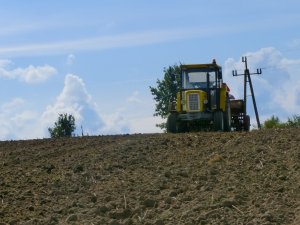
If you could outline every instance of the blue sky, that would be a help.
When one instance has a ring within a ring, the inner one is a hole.
[[[295,0],[276,1],[266,0],[239,1],[235,0],[186,1],[178,0],[151,1],[115,0],[56,1],[52,0],[4,1],[0,0],[0,84],[0,140],[41,138],[49,136],[47,128],[52,126],[59,113],[72,113],[75,117],[77,124],[76,134],[81,134],[81,125],[85,134],[93,135],[104,134],[161,132],[155,125],[162,119],[153,117],[154,103],[148,87],[155,85],[156,80],[163,77],[163,68],[176,63],[209,63],[214,57],[223,68],[224,80],[229,84],[233,94],[237,97],[242,97],[242,80],[231,75],[233,68],[242,73],[243,67],[241,56],[248,56],[248,62],[251,70],[262,67],[263,75],[252,77],[260,115],[262,121],[274,114],[282,120],[300,112],[300,12],[300,2]],[[250,103],[248,109],[255,128],[255,118]]]

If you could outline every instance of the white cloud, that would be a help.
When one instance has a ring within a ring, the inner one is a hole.
[[[137,91],[135,91],[125,100],[127,100],[123,105],[122,112],[123,118],[123,122],[126,122],[129,132],[127,133],[159,133],[163,131],[160,128],[156,127],[156,124],[159,124],[165,121],[159,117],[155,117],[153,116],[155,105],[155,103],[150,94],[144,95]]]
[[[116,110],[111,110],[113,111],[109,114],[102,114],[102,117],[105,122],[105,126],[101,127],[100,132],[103,134],[118,134],[131,133],[126,115],[128,116],[128,114],[126,114],[126,109],[124,108],[120,108]]]
[[[72,114],[75,117],[77,129],[75,133],[81,136],[81,127],[82,125],[84,134],[94,135],[105,134],[144,133],[148,133],[160,132],[162,131],[154,125],[162,122],[160,118],[152,117],[154,102],[142,96],[136,90],[129,98],[124,97],[123,105],[118,105],[118,108],[111,108],[109,112],[104,113],[94,100],[87,90],[84,81],[79,77],[69,73],[65,78],[64,87],[53,104],[48,105],[42,113],[28,109],[28,102],[21,98],[16,98],[9,102],[3,104],[0,108],[0,125],[2,128],[0,132],[0,139],[27,139],[48,137],[48,127],[52,127],[54,123],[57,119],[59,114],[64,113]],[[105,108],[105,102],[101,105]]]
[[[68,74],[65,79],[64,87],[62,91],[57,98],[55,104],[47,106],[46,110],[42,116],[42,121],[45,125],[43,126],[51,126],[57,118],[59,114],[67,113],[72,114],[75,118],[78,129],[82,125],[86,133],[93,134],[99,133],[99,130],[104,124],[100,115],[98,111],[98,107],[92,99],[91,95],[87,91],[84,83],[82,79],[77,76],[72,74]]]
[[[0,139],[20,139],[41,138],[49,136],[47,129],[52,126],[57,119],[59,114],[64,113],[72,114],[76,120],[77,129],[76,133],[81,134],[80,126],[82,125],[85,133],[89,133],[90,135],[99,134],[100,130],[105,126],[99,113],[97,105],[93,101],[91,96],[87,91],[83,80],[77,76],[70,74],[66,75],[64,87],[62,91],[58,96],[56,100],[53,104],[47,106],[44,112],[40,113],[34,111],[28,110],[27,103],[23,98],[16,98],[9,102],[3,104],[0,108],[0,124],[1,128],[0,135]]]
[[[21,81],[28,83],[36,83],[43,82],[50,78],[52,76],[56,74],[57,72],[55,68],[48,65],[40,66],[36,66],[29,65],[29,66],[25,68],[20,68],[10,69],[7,67],[13,64],[11,61],[7,60],[0,60],[0,77],[3,77],[11,79],[18,79]]]
[[[152,116],[155,104],[150,95],[143,95],[137,91],[132,92],[128,97],[124,96],[123,103],[116,106],[118,108],[112,108],[105,112],[100,107],[106,108],[105,102],[101,101],[101,106],[97,104],[88,91],[84,82],[80,77],[69,73],[65,78],[64,87],[53,104],[48,105],[42,113],[28,109],[28,102],[21,98],[16,98],[0,105],[0,139],[15,139],[40,138],[48,136],[47,128],[53,125],[57,118],[59,113],[65,113],[74,114],[76,121],[77,129],[76,133],[81,134],[80,126],[82,125],[85,134],[93,135],[104,134],[131,133],[147,133],[160,132],[161,130],[154,125],[164,121],[159,118]],[[254,52],[245,53],[248,57],[248,64],[251,71],[253,71],[257,68],[264,67],[263,74],[258,76],[252,76],[255,93],[261,120],[263,121],[273,115],[277,116],[282,120],[300,112],[300,80],[297,78],[300,71],[300,59],[292,59],[284,57],[282,53],[274,48],[264,48]],[[243,97],[243,82],[242,77],[237,78],[232,76],[231,69],[236,69],[242,74],[244,66],[240,59],[231,59],[226,60],[224,68],[224,79],[229,85],[233,94],[237,97]],[[248,112],[251,114],[252,124],[255,124],[255,117],[252,108],[251,98],[248,96]],[[3,67],[11,65],[11,61],[0,61]],[[122,102],[121,98],[118,103]]]
[[[127,102],[132,102],[139,103],[143,101],[139,98],[140,93],[137,91],[135,91],[132,95],[127,98]]]
[[[0,62],[0,68],[4,67],[8,67],[7,66],[13,63],[9,60],[1,59]]]
[[[36,112],[32,111],[26,109],[26,104],[27,102],[23,99],[19,98],[15,98],[10,101],[5,103],[0,106],[1,111],[0,112],[0,128],[1,126],[0,135],[0,139],[15,139],[34,138],[38,137],[42,134],[36,128],[37,121],[38,115]]]
[[[130,121],[129,119],[129,124],[131,133],[161,133],[162,131],[162,130],[154,125],[159,124],[165,122],[165,120],[160,118],[161,117],[155,117],[151,116],[147,115],[149,116],[143,116],[131,119]]]
[[[148,102],[141,97],[138,91],[133,92],[128,98],[124,97],[125,100],[123,105],[118,106],[118,108],[113,108],[108,112],[104,113],[99,105],[98,106],[92,97],[88,92],[82,79],[75,75],[68,74],[65,79],[65,84],[63,89],[57,98],[55,103],[48,106],[42,117],[42,121],[44,127],[48,127],[52,125],[57,118],[59,113],[68,113],[74,115],[78,128],[77,133],[81,134],[80,126],[82,125],[85,134],[93,135],[98,134],[111,134],[134,133],[143,133],[160,132],[160,130],[154,125],[161,122],[159,118],[152,117],[154,104],[152,101]]]
[[[24,105],[26,101],[21,98],[14,98],[12,101],[5,103],[1,106],[1,112],[8,113],[12,112],[19,108],[19,107]]]
[[[300,39],[295,39],[291,41],[287,44],[288,46],[288,47],[292,48],[296,48],[300,46]]]
[[[45,32],[45,30],[54,29],[52,28],[64,27],[65,29],[66,24],[61,21],[55,21],[54,23],[53,19],[48,21],[40,21],[34,20],[36,21],[30,20],[24,21],[24,17],[22,21],[6,21],[4,20],[0,22],[0,26],[3,28],[0,31],[0,37],[10,36],[15,35],[19,35],[34,32]]]
[[[101,133],[106,134],[118,134],[127,133],[131,134],[136,133],[160,133],[163,131],[155,125],[166,121],[158,117],[152,116],[153,112],[152,105],[139,104],[134,107],[132,103],[126,102],[128,103],[125,108],[121,108],[111,114],[102,114],[102,117],[105,122],[105,126],[100,130]]]
[[[289,59],[284,57],[281,52],[274,48],[263,48],[255,52],[250,52],[245,54],[248,58],[248,64],[250,71],[254,71],[258,68],[264,67],[262,75],[256,76],[252,76],[252,80],[254,88],[256,100],[258,104],[258,110],[262,118],[268,118],[264,115],[275,115],[283,119],[285,119],[293,114],[299,114],[300,110],[300,81],[298,77],[300,70],[300,59]],[[224,80],[228,82],[233,93],[233,94],[242,99],[243,89],[243,77],[232,77],[231,69],[237,69],[239,73],[243,73],[244,65],[240,60],[229,59],[225,61]],[[251,97],[248,97],[248,104],[249,112],[253,111],[252,108],[252,101]],[[249,87],[248,89],[248,94],[250,94]]]
[[[197,27],[168,29],[158,30],[152,30],[128,33],[93,37],[83,39],[65,40],[56,42],[52,42],[40,44],[29,44],[16,46],[0,47],[0,55],[7,56],[41,55],[62,54],[71,52],[93,50],[91,51],[116,48],[137,46],[153,44],[194,38],[201,38],[230,33],[238,31],[240,32],[243,27],[238,28],[230,27],[230,28],[222,26],[223,27],[213,27],[201,28]]]
[[[7,45],[0,46],[0,55],[5,56],[43,55],[60,54],[67,54],[71,52],[82,51],[91,51],[124,47],[128,47],[154,44],[179,40],[185,40],[195,38],[203,38],[221,36],[219,35],[238,34],[253,31],[257,32],[266,30],[267,29],[275,29],[285,28],[288,24],[290,27],[292,21],[299,21],[299,15],[295,14],[281,16],[276,14],[276,17],[269,18],[266,20],[256,19],[243,24],[222,23],[218,26],[207,24],[207,26],[194,26],[188,27],[184,26],[172,28],[168,28],[141,30],[137,32],[120,33],[112,35],[107,35],[79,38],[50,41],[38,44],[34,43],[21,43],[13,45]],[[29,24],[31,25],[19,26],[16,24],[11,24],[1,31],[0,30],[0,35],[14,34],[16,32],[29,32],[45,30],[45,32],[58,32],[62,29],[79,29],[81,31],[89,27],[95,30],[102,26],[105,30],[115,26],[115,21],[107,22],[100,22],[98,21],[94,23],[79,21],[75,24],[67,21],[59,21],[51,19],[51,21],[43,21],[39,22],[33,21],[24,24]],[[297,39],[292,42],[298,46],[299,41]]]
[[[76,58],[74,54],[69,54],[67,58],[67,65],[71,66],[72,65],[76,62],[75,61]]]

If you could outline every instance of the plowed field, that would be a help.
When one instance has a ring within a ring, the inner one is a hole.
[[[198,224],[223,225],[263,225],[279,224],[300,225],[300,129],[281,129],[274,130],[253,131],[248,133],[206,133],[127,135],[86,137],[0,142],[0,225],[9,224],[104,224],[117,225],[121,224],[190,225]]]

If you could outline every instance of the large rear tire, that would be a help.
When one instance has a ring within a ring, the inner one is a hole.
[[[214,112],[214,122],[213,120],[214,131],[224,131],[224,116],[222,111],[218,111]]]
[[[228,97],[227,96],[226,105],[226,111],[224,113],[224,131],[228,131],[227,132],[231,131],[231,116],[230,101]]]
[[[250,116],[248,115],[247,114],[244,118],[244,130],[246,131],[250,131]]]
[[[167,133],[177,133],[177,115],[175,113],[171,113],[168,117],[167,119],[167,123],[166,125],[167,129]]]
[[[188,132],[188,128],[187,123],[186,121],[179,121],[181,122],[177,122],[177,129],[178,133],[181,133]]]

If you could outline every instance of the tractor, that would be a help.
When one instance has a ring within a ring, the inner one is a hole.
[[[167,132],[172,133],[176,133],[202,130],[209,131],[223,131],[242,130],[249,131],[250,125],[250,117],[244,113],[244,109],[245,105],[243,100],[237,100],[229,93],[230,91],[229,87],[222,81],[222,68],[214,61],[210,64],[197,64],[181,65],[181,73],[178,78],[180,80],[181,86],[178,91],[176,101],[170,103],[169,108],[169,115],[167,119]],[[173,78],[175,80],[175,74]]]

